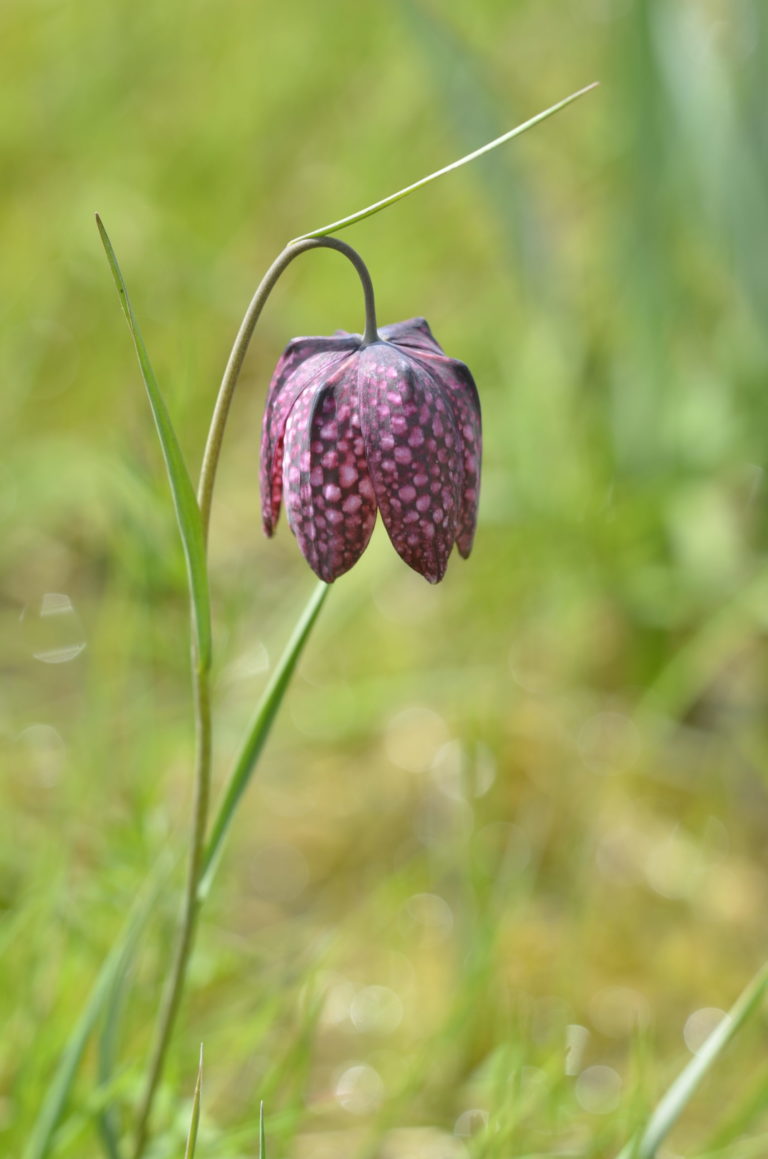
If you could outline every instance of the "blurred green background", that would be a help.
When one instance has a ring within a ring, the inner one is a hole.
[[[146,399],[92,218],[98,209],[110,231],[191,470],[196,474],[216,387],[241,315],[260,275],[289,238],[354,211],[460,156],[596,78],[602,87],[525,137],[343,234],[371,266],[382,323],[424,314],[448,352],[471,365],[483,400],[487,455],[474,556],[433,589],[399,562],[380,527],[360,564],[334,587],[239,817],[204,919],[159,1109],[155,1158],[181,1154],[201,1039],[207,1057],[200,1155],[255,1156],[260,1098],[266,1101],[271,1153],[314,1159],[614,1154],[768,954],[765,449],[768,426],[768,8],[759,0],[397,0],[388,4],[166,0],[159,6],[116,0],[4,0],[1,7],[0,566],[0,1141],[4,1155],[19,1156],[64,1044],[125,913],[162,849],[183,850],[191,802],[192,732],[183,562]],[[295,262],[267,307],[234,408],[213,515],[211,562],[216,634],[216,778],[220,782],[313,580],[283,520],[276,542],[265,542],[258,521],[258,437],[267,381],[289,338],[362,325],[356,276],[335,254],[315,253]],[[768,1153],[766,1023],[755,1020],[706,1083],[660,1156],[760,1157]],[[175,881],[159,903],[126,990],[116,1073],[108,1091],[127,1127],[139,1088],[178,903]],[[93,1121],[104,1101],[95,1047],[85,1058],[55,1155],[102,1155]]]

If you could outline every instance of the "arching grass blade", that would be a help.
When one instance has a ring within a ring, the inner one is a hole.
[[[204,854],[202,873],[198,896],[201,900],[207,895],[220,855],[224,838],[252,774],[301,654],[329,590],[328,585],[320,582],[311,597],[279,661],[258,708],[252,724],[237,760],[212,826]]]
[[[117,972],[105,1003],[103,1023],[98,1045],[98,1078],[100,1086],[107,1088],[111,1081],[117,1055],[120,1018],[122,1009],[129,963],[126,959]],[[107,1159],[122,1159],[119,1141],[120,1132],[117,1112],[114,1106],[106,1105],[99,1115],[99,1130],[102,1146]]]
[[[768,989],[768,964],[767,962],[746,988],[728,1013],[709,1036],[696,1054],[679,1075],[656,1107],[645,1129],[637,1139],[631,1141],[621,1152],[618,1159],[655,1159],[659,1147],[676,1122],[701,1081],[718,1060],[723,1051],[759,1007]]]
[[[23,1159],[45,1159],[49,1155],[55,1133],[61,1121],[77,1070],[82,1059],[88,1040],[119,975],[127,968],[151,911],[165,873],[166,862],[144,897],[140,899],[122,932],[103,964],[84,1009],[70,1036],[41,1106],[40,1111],[23,1155]]]
[[[489,142],[459,159],[379,201],[355,213],[315,230],[302,234],[300,238],[311,237],[320,237],[335,233],[386,208],[440,177],[455,170],[511,140],[553,115],[596,87],[600,82],[593,83],[576,92],[497,138]]]
[[[95,215],[100,235],[128,324],[152,411],[165,462],[187,567],[193,614],[193,623],[198,661],[205,670],[210,666],[211,654],[210,612],[203,528],[196,497],[174,428],[158,385],[112,244],[100,217]]]

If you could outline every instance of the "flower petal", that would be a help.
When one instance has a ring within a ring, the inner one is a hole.
[[[435,378],[410,354],[385,341],[365,347],[356,357],[359,366],[358,381],[361,419],[369,470],[377,502],[394,548],[407,563],[434,584],[442,579],[456,535],[463,474],[460,438],[451,408]]]
[[[413,356],[420,361],[440,383],[445,397],[450,400],[462,447],[464,474],[456,540],[458,550],[464,559],[470,555],[476,529],[482,448],[481,409],[477,389],[471,373],[465,363],[442,356],[434,356],[416,351]]]
[[[368,544],[376,520],[376,503],[366,461],[358,404],[356,363],[351,357],[313,388],[305,391],[298,399],[290,413],[286,424],[283,475],[289,524],[305,557],[318,576],[326,582],[332,582],[355,564]]]
[[[292,340],[278,362],[270,384],[263,422],[260,458],[260,481],[263,527],[268,537],[273,534],[279,513],[282,493],[282,462],[284,430],[288,415],[300,393],[338,366],[359,343],[352,335],[344,337],[303,337]]]
[[[396,345],[439,354],[444,353],[439,344],[434,337],[427,321],[423,318],[415,318],[380,328],[381,338]]]

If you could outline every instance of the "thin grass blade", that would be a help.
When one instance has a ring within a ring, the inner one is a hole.
[[[98,1079],[101,1088],[107,1088],[111,1081],[118,1049],[120,1017],[122,1012],[129,963],[126,959],[117,973],[105,1003],[102,1031],[99,1037],[98,1058]],[[117,1112],[114,1106],[106,1105],[99,1115],[99,1132],[103,1149],[107,1159],[122,1159],[119,1141],[120,1132]]]
[[[521,135],[529,129],[540,123],[595,88],[600,82],[593,83],[574,93],[523,123],[461,158],[358,212],[315,230],[305,233],[294,241],[303,238],[320,237],[335,233],[357,222],[373,215],[447,173],[451,172]]]
[[[718,1060],[723,1051],[759,1007],[768,989],[768,963],[766,963],[746,988],[728,1013],[706,1040],[704,1044],[675,1080],[655,1109],[644,1132],[636,1139],[629,1142],[621,1152],[618,1159],[654,1159],[661,1144],[674,1125],[701,1081]]]
[[[194,1159],[199,1124],[203,1073],[203,1046],[201,1042],[197,1079],[194,1092],[192,1114],[185,1152],[185,1159]]]
[[[23,1159],[45,1159],[50,1153],[54,1135],[61,1121],[77,1070],[81,1061],[90,1035],[115,984],[116,978],[127,968],[150,914],[166,872],[166,863],[143,897],[139,899],[120,936],[104,962],[80,1017],[71,1034],[43,1101],[30,1138],[23,1153]]]
[[[237,760],[212,826],[204,853],[201,880],[198,893],[200,901],[207,896],[220,857],[223,841],[234,816],[238,804],[248,784],[289,684],[299,658],[315,623],[328,592],[328,585],[320,582],[311,597],[279,661],[258,708],[252,724]]]
[[[186,562],[193,614],[193,625],[198,661],[205,670],[210,666],[211,654],[210,610],[204,538],[201,517],[194,490],[168,411],[158,385],[112,244],[100,217],[96,214],[96,220],[103,246],[116,284],[122,307],[128,323],[156,426],[167,471]]]
[[[265,1127],[264,1112],[264,1103],[262,1099],[260,1103],[259,1122],[259,1136],[258,1159],[267,1159],[266,1152]]]

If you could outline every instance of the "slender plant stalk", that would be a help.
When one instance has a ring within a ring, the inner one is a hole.
[[[188,965],[194,941],[199,913],[198,886],[203,860],[210,795],[212,741],[209,671],[194,659],[193,665],[196,732],[195,792],[192,835],[179,933],[170,973],[161,1005],[156,1034],[138,1117],[134,1149],[135,1159],[142,1155],[146,1144],[149,1121],[181,999]]]
[[[208,867],[205,860],[205,841],[209,815],[212,754],[212,732],[209,666],[201,663],[197,649],[193,644],[194,707],[196,726],[195,794],[192,833],[179,932],[171,968],[160,1009],[152,1052],[138,1117],[133,1155],[135,1159],[141,1159],[146,1145],[149,1122],[180,1004],[194,942],[203,895],[200,889],[203,873]],[[329,248],[340,252],[354,264],[362,284],[365,303],[365,323],[364,342],[374,342],[378,338],[373,288],[368,270],[357,252],[344,242],[325,237],[303,239],[289,244],[265,274],[245,314],[226,367],[214,410],[204,453],[198,490],[198,497],[204,540],[207,544],[213,493],[223,439],[231,403],[251,337],[264,306],[278,279],[295,257],[310,249]]]

